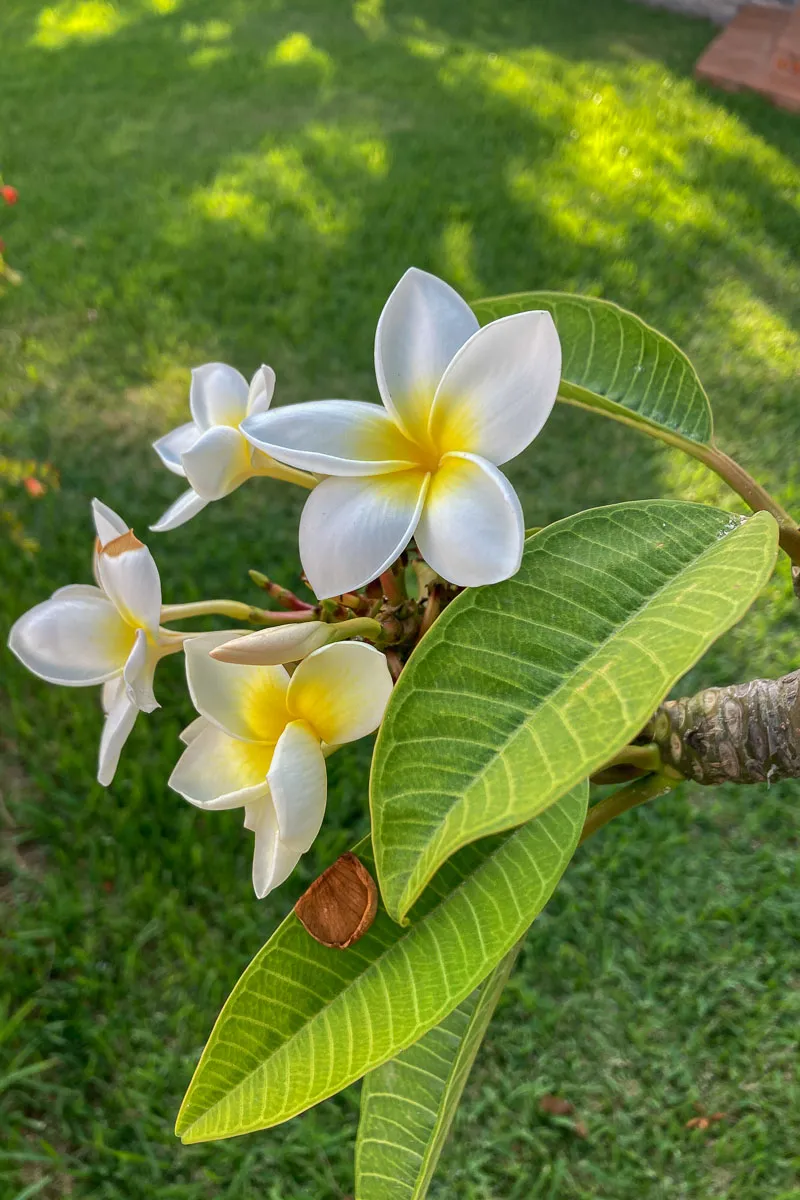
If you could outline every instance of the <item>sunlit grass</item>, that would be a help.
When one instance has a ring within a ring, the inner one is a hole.
[[[73,41],[90,41],[106,37],[118,31],[124,23],[124,17],[118,8],[106,0],[79,0],[75,2],[68,1],[56,6],[43,9],[39,15],[34,43],[45,48],[59,48]]]
[[[690,77],[712,27],[615,0],[329,2],[325,0],[120,0],[42,5],[8,0],[0,8],[0,163],[21,201],[0,213],[0,235],[26,282],[0,300],[0,436],[5,456],[51,460],[61,475],[61,491],[16,505],[42,549],[32,561],[1,547],[2,609],[7,622],[62,583],[90,578],[89,498],[97,493],[145,532],[180,486],[156,465],[149,441],[186,418],[189,367],[218,358],[249,374],[264,360],[278,371],[276,402],[335,396],[375,399],[371,340],[383,300],[409,262],[441,274],[470,297],[538,287],[594,292],[631,307],[691,351],[714,405],[719,440],[800,513],[798,390],[800,123],[755,99],[704,91]],[[271,1134],[187,1151],[171,1139],[172,1117],[215,1012],[244,965],[304,885],[365,826],[366,745],[331,759],[331,796],[324,834],[293,883],[264,905],[250,895],[248,845],[236,814],[207,821],[165,788],[190,711],[177,660],[165,663],[157,684],[163,710],[141,721],[111,792],[92,784],[100,712],[94,695],[45,687],[5,660],[2,794],[15,831],[6,841],[3,946],[11,968],[0,981],[10,1012],[34,996],[19,1043],[59,1062],[25,1093],[8,1092],[0,1116],[13,1159],[0,1158],[0,1194],[14,1196],[48,1176],[42,1200],[67,1194],[103,1199],[343,1200],[350,1190],[356,1091]],[[796,788],[704,795],[692,788],[585,851],[538,929],[479,1067],[434,1196],[491,1200],[731,1196],[743,1200],[793,1194],[799,1109],[787,1059],[797,1028]],[[702,468],[598,419],[561,409],[514,471],[530,525],[621,498],[678,494],[735,508],[736,498]],[[248,566],[295,582],[299,493],[258,480],[171,535],[150,536],[170,601],[217,594],[251,597]],[[749,617],[689,679],[693,687],[796,666],[796,606],[784,572]],[[590,1126],[585,1142],[539,1114],[537,1096],[563,1088]],[[695,1099],[732,1116],[705,1139],[684,1129]]]

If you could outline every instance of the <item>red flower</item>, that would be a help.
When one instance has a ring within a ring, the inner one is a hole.
[[[18,193],[17,189],[9,185],[4,185],[0,190],[0,194],[7,205],[12,205],[16,203],[18,199]]]
[[[46,489],[45,485],[32,476],[28,476],[23,480],[23,484],[30,496],[36,498],[41,496],[45,493]]]

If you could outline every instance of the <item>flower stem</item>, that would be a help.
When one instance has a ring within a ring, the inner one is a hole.
[[[234,600],[219,599],[183,604],[163,606],[161,612],[161,622],[177,621],[199,616],[216,615],[225,616],[237,620],[268,625],[315,620],[315,611],[311,609],[294,612],[277,612],[265,610]]]
[[[426,601],[417,639],[418,642],[433,624],[439,615],[441,608],[441,590],[434,585],[430,590]]]
[[[185,633],[161,628],[159,631],[162,635],[167,635],[170,640],[162,642],[159,648],[159,657],[162,658],[183,651],[185,641],[193,636],[191,633]]]
[[[336,641],[359,637],[375,642],[380,639],[382,632],[382,627],[378,621],[368,617],[358,617],[349,619],[331,625],[331,641]]]
[[[393,567],[383,572],[380,577],[380,581],[386,600],[395,605],[401,604],[406,597],[405,590],[400,581],[400,577],[395,572]]]
[[[681,450],[704,464],[724,480],[745,502],[754,511],[768,511],[774,516],[779,526],[781,546],[795,565],[800,566],[800,529],[789,513],[735,460],[715,446],[695,442],[675,432],[637,418],[598,408],[581,400],[576,392],[574,396],[559,393],[558,399],[573,406],[608,417]]]
[[[273,460],[268,467],[262,467],[253,471],[254,476],[273,478],[286,482],[293,483],[310,491],[318,484],[319,479],[310,473],[290,467]]]
[[[313,605],[302,600],[291,591],[269,579],[265,574],[251,569],[248,573],[252,581],[274,599],[283,609],[298,611],[307,611],[315,609]]]
[[[666,794],[683,782],[683,778],[673,778],[660,773],[654,773],[636,780],[619,789],[603,799],[589,809],[580,840],[580,845],[614,818],[635,807]]]

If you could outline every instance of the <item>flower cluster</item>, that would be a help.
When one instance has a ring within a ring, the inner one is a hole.
[[[176,528],[256,475],[297,483],[310,492],[300,523],[300,559],[319,602],[315,607],[291,597],[291,613],[263,612],[234,601],[163,606],[159,573],[150,551],[116,513],[95,499],[94,585],[64,586],[15,622],[8,645],[27,668],[44,680],[69,686],[101,686],[104,720],[97,779],[108,785],[138,714],[158,708],[153,689],[155,668],[163,656],[184,650],[189,693],[200,716],[181,734],[185,746],[169,785],[193,805],[206,810],[244,808],[244,825],[255,834],[253,885],[261,898],[286,878],[320,829],[326,802],[326,756],[339,746],[377,730],[392,691],[387,627],[375,620],[396,566],[413,538],[428,585],[454,588],[498,582],[515,574],[521,559],[524,525],[520,501],[500,467],[527,447],[544,425],[557,396],[561,362],[559,339],[548,312],[522,312],[480,328],[470,308],[445,282],[413,268],[402,277],[383,309],[376,332],[375,365],[381,405],[333,398],[271,409],[276,374],[264,365],[248,383],[237,370],[217,362],[193,370],[189,402],[192,419],[159,439],[154,447],[165,466],[190,485],[151,528],[159,532]],[[209,612],[279,625],[269,630],[186,633],[169,628],[169,622]],[[397,605],[390,607],[391,628],[405,630]],[[430,607],[418,635],[436,613]]]

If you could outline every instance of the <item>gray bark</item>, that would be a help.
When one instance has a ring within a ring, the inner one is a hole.
[[[707,785],[730,783],[748,784],[800,777],[800,670],[776,680],[760,679],[727,687],[705,689],[696,696],[663,702],[641,735],[644,739],[658,744],[664,764],[675,769],[688,779]]]

